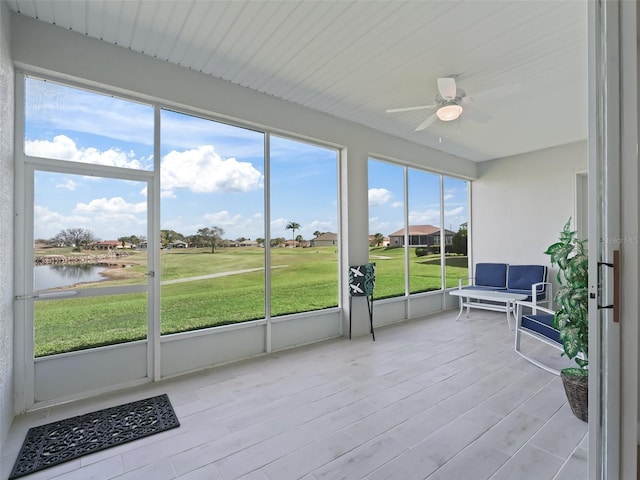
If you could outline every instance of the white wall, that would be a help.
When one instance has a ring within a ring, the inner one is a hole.
[[[0,443],[5,438],[12,420],[13,378],[13,241],[13,212],[14,208],[13,195],[14,163],[13,158],[14,91],[14,73],[10,50],[10,13],[5,2],[0,2]]]
[[[473,262],[502,262],[516,264],[540,264],[550,266],[549,257],[543,253],[548,246],[557,241],[560,231],[568,219],[574,215],[576,173],[586,171],[588,166],[587,141],[481,163],[479,167],[479,177],[472,185],[472,243]]]

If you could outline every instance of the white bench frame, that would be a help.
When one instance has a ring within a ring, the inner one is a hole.
[[[470,282],[467,286],[463,284],[464,279],[459,279],[458,285],[458,289],[450,291],[450,294],[460,297],[461,301],[460,310],[461,315],[463,306],[467,308],[467,316],[468,318],[470,308],[474,308],[509,313],[509,309],[517,319],[514,305],[509,305],[515,301],[507,301],[503,300],[497,294],[494,299],[490,295],[474,295],[476,294],[464,295],[461,293],[451,293],[461,290],[468,292],[482,292],[511,293],[504,290],[496,288],[495,290],[482,288],[476,289],[465,287],[472,286]],[[550,307],[553,296],[552,282],[544,281],[546,282],[538,282],[531,285],[531,294],[532,302],[537,305],[545,304]],[[538,302],[537,300],[538,287],[547,285],[546,298]],[[467,280],[471,282],[475,277],[471,277]],[[462,297],[467,297],[466,301],[462,302]],[[479,300],[474,302],[472,299]],[[524,300],[522,298],[516,301]]]

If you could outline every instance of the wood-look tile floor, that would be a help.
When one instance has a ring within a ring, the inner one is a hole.
[[[28,427],[162,393],[168,393],[182,427],[90,455],[25,477],[29,479],[165,479],[322,480],[335,479],[560,480],[587,478],[587,425],[570,413],[560,379],[525,361],[513,351],[513,333],[508,328],[503,314],[476,311],[456,322],[456,312],[450,312],[377,329],[375,343],[369,335],[351,340],[342,338],[264,356],[162,382],[31,413],[16,418],[2,450],[1,477],[6,480]],[[567,362],[555,351],[525,338],[524,345],[536,351],[538,356],[560,364]]]

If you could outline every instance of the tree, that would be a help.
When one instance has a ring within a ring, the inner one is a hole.
[[[322,232],[318,230],[314,231],[316,232],[313,232],[314,237],[318,237],[324,233],[325,232]]]
[[[214,226],[210,228],[206,227],[202,228],[197,231],[198,235],[202,236],[211,247],[211,254],[215,253],[215,247],[222,244],[222,235],[224,234],[224,230],[220,227]]]
[[[381,233],[376,233],[374,236],[374,246],[378,247],[382,245],[384,241],[384,235]]]
[[[134,235],[129,235],[131,236],[123,236],[118,238],[117,240],[121,242],[123,248],[125,248],[125,244],[129,243],[131,245],[138,245],[142,241],[141,240],[138,236]]]
[[[257,238],[256,237],[256,241],[259,247],[260,245],[264,246],[265,239],[261,237]]]
[[[290,222],[286,225],[285,229],[291,229],[292,231],[292,239],[294,242],[294,247],[296,246],[295,241],[295,231],[300,229],[301,227],[301,225],[299,223],[295,222]]]
[[[271,247],[279,247],[287,242],[286,241],[283,237],[278,237],[274,239],[271,239],[270,244],[271,242]]]
[[[161,230],[161,243],[166,247],[168,246],[177,240],[183,240],[185,236],[173,230]]]
[[[66,246],[72,246],[79,249],[86,246],[87,244],[96,240],[96,238],[93,232],[87,229],[81,228],[70,228],[61,231],[54,238],[55,243]]]
[[[455,253],[463,255],[467,255],[467,247],[468,249],[467,240],[467,230],[466,225],[461,225],[458,231],[452,238],[452,249],[453,253]]]
[[[295,241],[299,243],[297,244],[301,244],[304,240],[303,236],[299,234],[299,235],[296,236]]]

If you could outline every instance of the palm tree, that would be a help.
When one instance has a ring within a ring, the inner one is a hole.
[[[380,246],[382,245],[384,241],[384,237],[383,234],[380,233],[376,233],[374,236],[374,240],[375,246]]]
[[[299,223],[295,222],[290,222],[286,225],[285,229],[290,229],[293,231],[292,238],[293,242],[294,240],[294,247],[296,246],[295,241],[295,231],[300,229],[301,227],[301,225]]]
[[[316,232],[313,232],[314,237],[318,237],[324,233],[318,230],[314,231]]]

